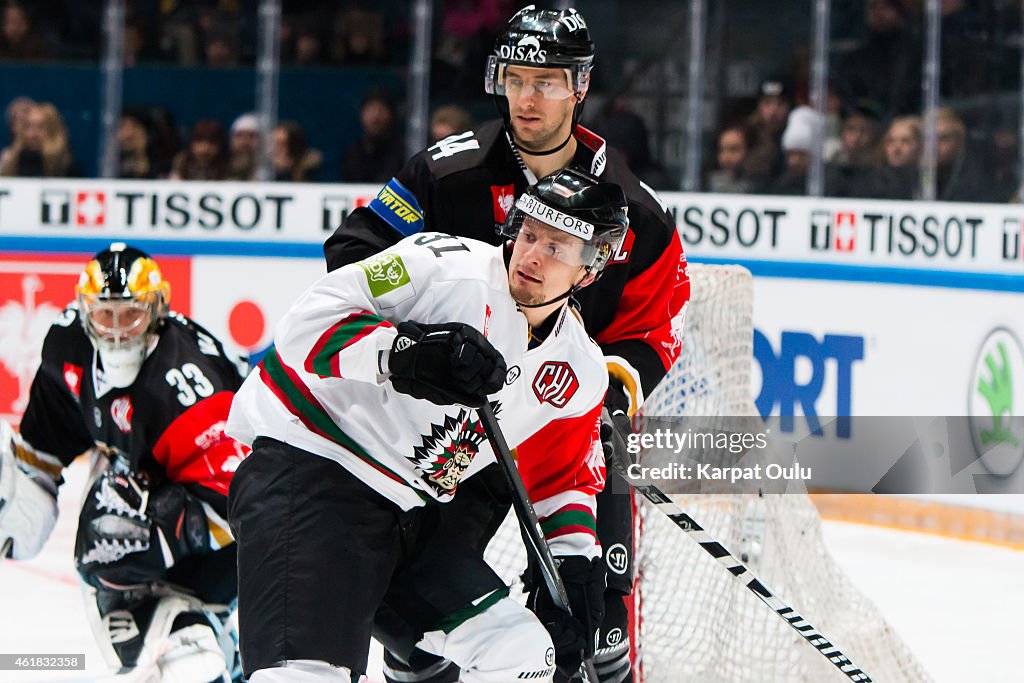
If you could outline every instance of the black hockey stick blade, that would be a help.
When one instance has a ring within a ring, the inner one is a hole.
[[[540,567],[547,588],[555,605],[571,615],[568,596],[547,542],[542,532],[538,518],[521,479],[515,462],[490,404],[486,403],[478,409],[478,413],[499,465],[512,492],[512,505],[517,517],[524,542],[527,548]],[[585,657],[582,666],[590,683],[598,683],[599,679],[591,657]]]
[[[873,679],[855,664],[811,624],[771,591],[739,560],[719,542],[714,539],[691,517],[655,485],[647,483],[638,484],[628,474],[629,463],[624,439],[617,424],[617,420],[613,420],[614,430],[611,466],[643,496],[652,503],[704,550],[725,567],[727,571],[792,627],[811,645],[852,681],[859,683],[871,683]],[[620,418],[624,416],[620,410],[613,418]]]

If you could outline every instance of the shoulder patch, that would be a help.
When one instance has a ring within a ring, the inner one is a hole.
[[[376,214],[398,232],[404,236],[410,236],[423,230],[424,224],[424,215],[416,196],[397,179],[393,177],[379,192],[377,196],[370,202],[369,209]]]
[[[411,284],[408,271],[401,257],[396,254],[379,254],[359,262],[359,267],[364,271],[370,291],[375,298],[379,298],[404,286]]]

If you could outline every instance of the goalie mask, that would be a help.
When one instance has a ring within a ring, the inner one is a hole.
[[[598,276],[621,246],[628,230],[627,201],[624,193],[619,185],[600,181],[592,175],[572,168],[559,170],[543,178],[521,195],[500,229],[500,234],[514,241],[519,238],[521,233],[537,223],[578,238],[564,243],[566,248],[552,248],[549,255],[570,265],[583,268],[587,274]],[[546,305],[574,294],[581,286],[577,285],[559,297],[531,307]]]
[[[485,75],[485,92],[493,96],[507,127],[511,130],[509,108],[506,95],[528,86],[535,89],[546,99],[565,99],[574,95],[580,98],[573,110],[573,131],[582,113],[583,107],[582,95],[588,90],[594,58],[594,45],[583,17],[575,9],[555,10],[542,10],[530,5],[517,12],[510,20],[505,30],[496,40],[493,54],[488,57]],[[564,70],[565,82],[525,84],[519,79],[510,79],[505,75],[509,66]],[[551,154],[564,146],[565,142],[558,147],[535,155]]]
[[[76,287],[80,317],[86,333],[101,359],[104,382],[116,387],[127,387],[134,381],[160,326],[168,311],[170,284],[164,280],[156,262],[143,252],[122,243],[114,243],[108,248],[98,253],[87,265]]]

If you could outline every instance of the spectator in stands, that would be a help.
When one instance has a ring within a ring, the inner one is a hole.
[[[883,153],[881,165],[872,176],[872,182],[866,194],[871,197],[889,199],[913,199],[919,197],[919,169],[923,146],[923,134],[921,118],[915,116],[898,117],[891,123],[884,136],[882,145]]]
[[[3,7],[2,24],[0,28],[0,59],[16,61],[43,61],[53,58],[53,53],[41,34],[37,29],[33,20],[25,6],[20,2],[9,0]]]
[[[765,191],[770,194],[785,195],[806,195],[807,177],[812,151],[816,145],[824,145],[824,122],[819,114],[809,107],[802,106],[793,110],[789,117],[781,142],[785,158],[785,169],[782,175]]]
[[[608,144],[624,157],[624,161],[638,178],[656,190],[667,190],[678,189],[666,170],[652,158],[647,127],[642,117],[624,106],[616,106],[611,112],[601,118],[595,126],[595,130],[600,130]]]
[[[861,100],[856,105],[844,108],[839,137],[841,145],[837,153],[830,158],[827,168],[826,192],[829,196],[846,197],[861,197],[870,196],[871,192],[872,175],[881,162],[879,107],[868,100]]]
[[[455,105],[446,105],[435,110],[430,119],[430,140],[431,144],[452,135],[470,130],[472,126],[472,121],[469,113],[464,109]]]
[[[228,175],[229,179],[242,180],[251,180],[255,178],[260,149],[259,120],[255,113],[247,113],[239,116],[233,123],[231,127],[230,146],[230,158]]]
[[[990,177],[968,150],[964,122],[952,108],[943,107],[936,110],[936,199],[946,201],[975,202],[995,200]]]
[[[385,62],[383,17],[377,13],[354,4],[352,4],[340,11],[335,19],[335,33],[332,51],[332,57],[335,62],[347,65],[361,65],[380,64]]]
[[[503,0],[445,0],[441,14],[441,31],[433,52],[432,71],[439,76],[433,86],[450,97],[471,97],[479,90],[479,64],[485,63],[494,39],[512,10],[511,4]]]
[[[308,21],[300,23],[295,35],[294,48],[294,64],[301,66],[315,66],[323,63],[323,44],[320,26]]]
[[[343,182],[384,183],[391,179],[401,168],[405,160],[404,142],[396,130],[396,109],[390,94],[381,89],[373,89],[364,96],[360,108],[360,119],[363,135],[344,152],[341,164],[341,178]]]
[[[201,120],[193,127],[188,146],[176,156],[172,165],[171,178],[177,180],[226,180],[229,159],[226,135],[223,127],[216,120]]]
[[[1002,202],[1010,201],[1016,194],[1020,185],[1019,178],[1019,163],[1020,165],[1018,134],[1012,126],[1004,123],[996,128],[990,140],[989,161],[987,166],[990,170],[992,178],[992,193],[993,201]]]
[[[748,124],[757,134],[755,146],[747,152],[746,167],[749,176],[759,182],[769,184],[781,174],[784,168],[784,161],[781,149],[781,137],[785,128],[792,105],[791,97],[786,85],[782,80],[772,78],[761,83],[756,109],[748,119]]]
[[[706,188],[709,192],[730,193],[749,193],[759,191],[759,185],[746,172],[746,160],[749,152],[756,143],[756,132],[743,122],[723,128],[717,139],[716,169],[709,173]]]
[[[0,167],[12,156],[14,144],[23,134],[29,111],[37,103],[30,98],[23,96],[12,99],[5,111],[5,119],[8,129],[9,143],[0,154]]]
[[[316,180],[322,163],[322,153],[318,150],[309,148],[303,128],[297,122],[287,121],[279,124],[274,130],[272,136],[271,154],[274,167],[274,179],[278,181],[310,182]]]
[[[175,121],[169,110],[163,107],[155,107],[147,110],[147,115],[150,127],[149,132],[149,157],[157,178],[169,178],[172,162],[181,147],[181,143],[179,131]]]
[[[81,177],[81,169],[73,159],[68,142],[67,132],[63,121],[56,107],[50,103],[37,103],[29,109],[21,136],[14,141],[10,155],[0,167],[0,176],[31,177]]]
[[[228,68],[237,66],[239,62],[237,33],[226,25],[213,25],[204,35],[204,52],[206,66],[213,68]]]
[[[880,104],[886,118],[911,114],[920,111],[921,81],[921,43],[911,25],[908,11],[902,0],[868,0],[866,8],[866,23],[868,34],[862,45],[848,55],[838,66],[836,81],[841,99],[850,103],[864,97]]]
[[[118,129],[117,136],[120,152],[118,178],[151,179],[156,177],[156,170],[150,160],[150,140],[148,116],[143,110],[132,108],[125,108],[122,114]]]

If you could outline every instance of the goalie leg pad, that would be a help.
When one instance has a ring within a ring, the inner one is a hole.
[[[314,660],[288,660],[275,667],[260,669],[254,672],[249,679],[249,683],[356,683],[360,678],[352,674],[348,668],[342,667],[336,667],[326,662]]]
[[[93,627],[109,664],[120,667],[118,681],[137,683],[156,681],[160,683],[231,682],[230,669],[234,662],[233,644],[228,646],[221,636],[222,626],[220,620],[199,601],[189,596],[175,594],[146,599],[129,607],[107,611]],[[112,649],[115,656],[111,658],[106,653]]]
[[[633,679],[631,669],[628,612],[620,594],[608,589],[605,593],[605,615],[598,633],[598,642],[594,657],[594,663],[601,683],[632,683]]]
[[[14,452],[14,437],[7,423],[0,420],[0,558],[9,557],[18,560],[30,559],[38,554],[49,537],[56,523],[58,510],[55,493],[48,490],[18,467]]]
[[[418,646],[422,649],[450,660],[462,668],[462,683],[506,683],[519,680],[550,681],[554,671],[554,649],[548,632],[531,612],[507,596],[479,614],[465,621],[449,632],[434,631],[426,634]]]

